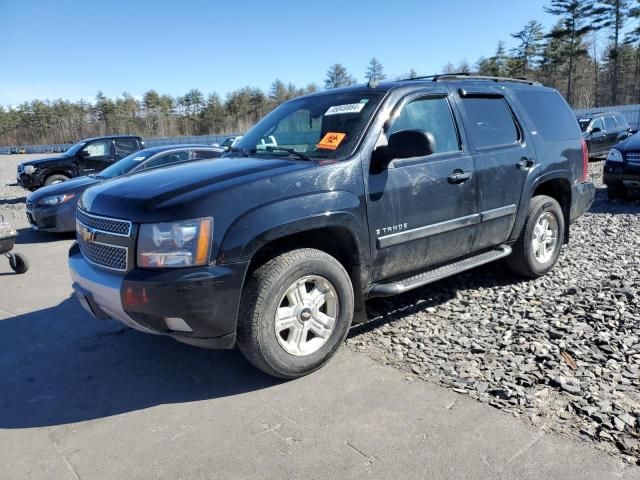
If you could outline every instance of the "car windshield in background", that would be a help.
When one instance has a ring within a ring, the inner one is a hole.
[[[258,155],[302,158],[300,153],[307,157],[322,159],[333,159],[344,158],[352,153],[357,142],[384,96],[383,92],[348,92],[313,96],[290,101],[278,107],[263,119],[235,144],[232,153],[226,155],[237,155],[233,152],[248,153]]]
[[[73,156],[81,149],[86,145],[86,142],[82,141],[73,145],[67,150],[63,153],[68,156]]]
[[[101,171],[97,176],[97,178],[105,179],[112,178],[122,175],[132,170],[148,158],[158,152],[153,152],[137,151],[128,156],[123,158],[107,168]]]

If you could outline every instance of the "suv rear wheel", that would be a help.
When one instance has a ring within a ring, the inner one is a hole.
[[[252,273],[245,287],[242,300],[238,326],[238,346],[246,358],[256,367],[273,376],[290,379],[308,374],[323,366],[333,355],[344,341],[351,323],[354,307],[353,289],[349,276],[342,265],[333,257],[319,250],[311,249],[298,249],[281,254],[263,264]]]
[[[532,278],[540,277],[552,269],[558,258],[564,241],[565,221],[561,207],[556,200],[549,196],[541,195],[532,198],[529,205],[528,216],[520,236],[513,247],[513,252],[507,259],[507,263],[511,270],[519,274]]]

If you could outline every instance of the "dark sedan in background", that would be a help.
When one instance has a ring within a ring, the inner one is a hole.
[[[636,191],[640,190],[640,134],[636,134],[617,144],[609,151],[604,167],[603,176],[603,180],[607,187],[607,191],[609,199],[626,198],[630,190]]]
[[[606,155],[610,148],[617,143],[631,135],[631,129],[623,115],[618,112],[606,112],[589,115],[578,116],[578,122],[582,131],[586,142],[590,158],[602,156]]]
[[[28,195],[26,205],[28,219],[32,227],[36,230],[52,232],[69,232],[75,230],[75,214],[77,203],[82,193],[88,188],[100,182],[126,174],[131,174],[155,168],[191,161],[216,158],[222,155],[225,150],[221,148],[204,145],[171,145],[145,149],[135,152],[113,164],[96,175],[81,177],[44,187]]]

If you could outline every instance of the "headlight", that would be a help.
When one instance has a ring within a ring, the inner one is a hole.
[[[137,253],[137,265],[146,268],[172,268],[207,265],[209,261],[213,231],[213,221],[211,217],[197,219],[153,224],[142,224],[139,233]]]
[[[611,149],[608,154],[607,159],[608,161],[615,162],[623,162],[623,158],[621,153],[619,150],[615,149]]]
[[[36,167],[32,165],[28,165],[24,167],[24,173],[28,175],[32,175],[35,172],[36,168]]]
[[[52,206],[62,204],[75,197],[75,194],[63,194],[54,196],[46,197],[38,201],[38,205],[48,206]]]

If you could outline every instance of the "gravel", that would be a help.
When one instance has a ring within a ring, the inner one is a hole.
[[[51,156],[56,154],[17,154],[15,155],[0,155],[0,215],[4,216],[6,220],[11,221],[12,218],[24,218],[24,203],[28,192],[20,186],[16,184],[16,170],[18,165],[27,161]]]
[[[509,273],[500,262],[479,268],[397,297],[368,301],[369,323],[354,328],[347,343],[353,349],[406,372],[409,378],[421,377],[525,419],[542,429],[579,437],[631,463],[640,464],[640,232],[640,201],[608,201],[601,183],[602,162],[591,162],[590,173],[598,188],[596,200],[589,212],[572,225],[570,245],[566,246],[554,270],[543,278],[527,282]],[[9,219],[23,216],[26,191],[15,184],[16,164],[46,155],[0,156],[0,213]]]
[[[479,268],[394,298],[375,299],[368,303],[369,323],[354,328],[347,342],[352,349],[418,377],[434,382],[525,419],[542,429],[579,437],[631,463],[640,464],[640,279],[640,201],[609,201],[601,181],[602,161],[590,163],[590,176],[598,187],[596,199],[590,211],[572,225],[570,244],[565,247],[557,265],[551,273],[537,280],[525,281],[511,273],[500,263]]]

